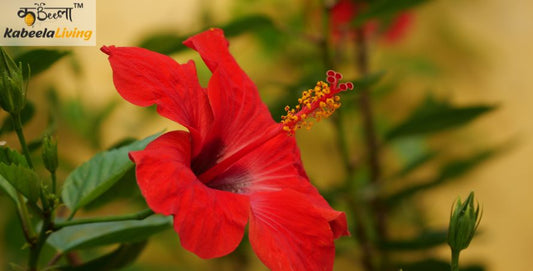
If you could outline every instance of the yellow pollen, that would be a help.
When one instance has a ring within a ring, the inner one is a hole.
[[[302,128],[310,129],[314,123],[319,121],[332,115],[334,111],[340,107],[340,97],[336,95],[341,91],[346,90],[346,87],[342,88],[337,87],[336,81],[332,88],[326,83],[322,81],[319,81],[314,88],[302,92],[302,97],[298,99],[298,104],[291,110],[288,105],[285,107],[286,115],[281,117],[283,128],[289,135],[294,135],[296,130]]]

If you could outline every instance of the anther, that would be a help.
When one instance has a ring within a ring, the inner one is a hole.
[[[326,74],[326,82],[319,81],[314,87],[303,92],[301,98],[298,99],[298,106],[297,104],[293,110],[285,106],[286,115],[282,117],[283,130],[287,132],[290,135],[294,135],[295,131],[300,128],[303,127],[310,129],[314,122],[317,122],[332,115],[334,111],[340,107],[340,97],[336,95],[342,91],[353,89],[354,85],[350,82],[338,84],[342,77],[342,75],[330,69]]]

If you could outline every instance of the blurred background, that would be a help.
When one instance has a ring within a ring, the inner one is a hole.
[[[36,140],[50,125],[49,116],[55,116],[53,126],[57,135],[61,160],[60,181],[71,170],[98,152],[107,149],[125,138],[141,138],[165,130],[181,129],[179,125],[159,117],[154,110],[136,107],[121,99],[115,90],[107,57],[98,50],[102,45],[143,46],[169,54],[180,63],[194,58],[203,86],[209,81],[209,72],[195,53],[179,45],[183,39],[211,27],[223,27],[228,35],[234,57],[257,85],[274,118],[279,121],[284,105],[294,105],[301,92],[324,78],[329,63],[347,79],[356,81],[356,91],[343,97],[342,117],[318,123],[311,131],[298,132],[297,137],[305,167],[311,179],[336,209],[350,213],[351,207],[339,199],[339,190],[347,180],[357,183],[353,195],[362,202],[376,194],[384,199],[429,180],[435,180],[435,184],[420,188],[406,199],[392,201],[387,214],[388,242],[376,245],[381,253],[396,262],[412,263],[429,259],[449,261],[449,249],[442,241],[442,231],[446,230],[453,201],[474,191],[483,209],[483,217],[478,235],[462,256],[462,263],[474,266],[472,270],[528,270],[531,265],[530,253],[533,249],[533,199],[530,195],[533,172],[530,158],[533,154],[531,110],[533,103],[533,83],[528,65],[533,62],[533,18],[533,4],[526,1],[455,1],[433,0],[408,10],[405,26],[398,27],[400,34],[389,36],[386,30],[396,27],[394,19],[403,14],[389,14],[389,20],[374,19],[366,32],[369,75],[365,78],[355,64],[357,45],[351,35],[336,34],[336,29],[323,27],[334,19],[322,1],[242,0],[206,1],[136,1],[116,0],[97,3],[97,47],[48,48],[67,53],[50,68],[31,79],[28,95],[35,108],[36,115],[25,127],[27,138]],[[265,270],[246,242],[235,253],[221,259],[203,260],[181,248],[176,234],[171,229],[155,236],[129,270],[237,270],[236,265],[248,270]],[[380,159],[383,183],[378,191],[366,181],[369,177],[363,129],[358,103],[358,86],[368,89],[380,147]],[[0,195],[0,270],[11,262],[24,262],[25,253],[16,218],[8,200]],[[451,129],[431,129],[422,121],[420,131],[402,133],[401,126],[418,113],[433,108],[457,109],[474,107],[482,110],[470,117],[440,124]],[[352,229],[352,236],[338,239],[335,270],[362,270],[360,243]],[[94,206],[79,213],[88,216],[125,213],[141,209],[142,201],[136,191],[126,191],[121,199],[103,200],[107,205]],[[434,245],[429,241],[421,246],[391,241],[414,239],[418,236],[436,236]],[[0,138],[13,148],[18,148],[16,137],[6,131]],[[81,257],[90,257],[110,248],[93,248],[81,252]],[[353,175],[341,166],[347,158],[354,166]],[[35,48],[8,48],[13,56]],[[338,126],[349,140],[339,146]],[[352,213],[350,223],[361,225]],[[329,47],[323,50],[324,39]],[[403,270],[423,270],[418,267]]]

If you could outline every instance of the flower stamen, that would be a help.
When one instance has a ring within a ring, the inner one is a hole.
[[[353,89],[354,87],[353,83],[349,82],[343,83],[338,83],[342,78],[342,74],[329,69],[326,74],[327,75],[326,82],[319,81],[314,88],[304,91],[298,101],[299,104],[292,109],[288,106],[285,107],[286,115],[282,117],[283,130],[287,132],[290,136],[294,135],[296,130],[302,128],[310,129],[314,123],[333,114],[333,112],[341,106],[340,100],[340,96],[336,95],[340,92]]]

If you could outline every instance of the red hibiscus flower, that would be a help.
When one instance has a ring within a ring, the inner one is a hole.
[[[228,43],[220,29],[212,29],[187,39],[184,44],[198,52],[213,74],[205,89],[198,82],[194,61],[179,64],[169,57],[140,48],[116,47],[102,47],[102,51],[109,55],[115,87],[123,98],[139,106],[156,105],[159,114],[185,126],[189,131],[173,131],[160,136],[143,150],[129,153],[135,164],[138,185],[150,208],[156,212],[174,217],[174,229],[179,235],[182,246],[202,258],[211,258],[226,255],[235,249],[243,237],[246,225],[249,221],[249,239],[253,249],[266,266],[274,270],[332,270],[334,256],[334,239],[348,234],[345,214],[331,208],[310,183],[303,167],[295,140],[290,134],[299,126],[306,125],[306,117],[311,115],[318,119],[331,113],[339,104],[334,94],[354,86],[350,83],[336,84],[341,75],[331,71],[327,74],[330,85],[316,86],[317,92],[323,94],[321,99],[305,98],[300,111],[290,110],[283,123],[276,123],[260,98],[254,84],[240,68],[228,50]]]
[[[330,9],[330,23],[333,41],[336,45],[343,38],[353,38],[354,34],[354,29],[351,24],[355,17],[363,11],[365,7],[365,3],[357,2],[353,0],[340,0]],[[391,22],[388,24],[386,28],[380,29],[382,23],[376,20],[371,20],[365,23],[362,27],[365,35],[368,37],[378,34],[386,43],[393,43],[398,41],[405,36],[412,23],[413,17],[412,13],[404,11],[393,17]]]

